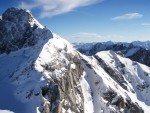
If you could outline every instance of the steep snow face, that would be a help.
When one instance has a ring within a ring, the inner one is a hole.
[[[102,62],[102,61],[98,55],[94,57],[88,57],[83,55],[82,58],[82,64],[84,68],[86,75],[85,77],[84,75],[85,80],[87,81],[89,85],[91,90],[88,91],[91,92],[93,102],[93,106],[92,108],[94,112],[95,113],[105,113],[120,112],[122,113],[127,112],[131,113],[134,112],[139,113],[148,112],[149,106],[150,105],[143,104],[143,101],[136,99],[138,98],[135,93],[132,92],[127,90],[125,79],[120,75],[119,76],[120,73],[113,69],[109,67],[104,67],[107,66],[103,64],[106,62]],[[106,54],[105,51],[104,54]],[[123,84],[121,83],[122,81],[123,83]],[[111,74],[110,72],[111,70]],[[139,104],[140,102],[140,106]],[[143,110],[144,108],[144,112]]]
[[[150,108],[150,98],[149,100],[150,92],[150,86],[149,88],[150,82],[150,68],[146,66],[141,64],[134,61],[132,61],[126,58],[121,57],[112,51],[104,51],[96,54],[95,57],[99,62],[105,71],[115,82],[121,86],[121,88],[114,84],[116,90],[117,89],[118,94],[124,94],[123,95],[127,97],[128,96],[132,102],[138,103],[139,106],[143,109],[145,113],[148,113]],[[112,99],[111,104],[113,101]],[[112,87],[111,85],[110,87]]]
[[[0,93],[1,97],[0,98],[1,103],[0,104],[0,109],[9,110],[18,113],[23,112],[21,113],[33,112],[31,113],[42,112],[47,112],[45,113],[53,112],[51,113],[59,112],[63,112],[80,113],[84,112],[84,103],[83,94],[81,89],[80,80],[81,75],[83,75],[83,69],[81,66],[79,53],[75,50],[72,47],[68,42],[62,39],[58,35],[53,34],[53,38],[50,38],[46,43],[45,40],[41,40],[34,46],[21,49],[15,52],[11,52],[10,54],[4,54],[0,55],[1,62],[0,65],[0,74],[1,72],[0,81],[0,86],[2,91]],[[5,90],[6,87],[9,90]],[[10,62],[12,63],[7,66]]]

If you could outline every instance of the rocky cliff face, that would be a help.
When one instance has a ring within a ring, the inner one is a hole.
[[[36,44],[39,39],[39,37],[41,38],[46,37],[45,35],[53,36],[52,35],[52,34],[48,29],[44,29],[44,27],[40,24],[37,21],[28,10],[21,9],[19,10],[16,8],[8,8],[2,15],[2,20],[0,20],[0,53],[8,53],[12,51],[15,51],[24,47],[32,46]]]
[[[139,113],[148,112],[150,108],[150,86],[149,88],[150,80],[150,68],[146,66],[122,57],[111,51],[106,51],[98,53],[94,56],[86,56],[80,53],[75,49],[73,48],[71,44],[49,30],[45,28],[36,21],[29,11],[15,8],[10,8],[5,11],[0,22],[1,30],[0,43],[1,43],[0,50],[1,55],[0,56],[0,111],[6,110],[18,113],[116,113]]]
[[[39,66],[42,70],[41,73],[42,73],[46,76],[46,80],[48,80],[48,82],[42,89],[43,103],[42,102],[43,107],[42,112],[45,113],[51,113],[49,112],[56,113],[61,113],[66,111],[74,113],[84,113],[84,104],[83,93],[80,84],[80,79],[83,74],[83,67],[81,66],[80,59],[80,55],[77,53],[72,53],[68,52],[68,45],[64,45],[64,48],[58,48],[60,49],[55,52],[57,53],[51,54],[49,55],[51,60],[46,60],[48,61],[43,64],[40,60],[45,60],[41,57],[40,59],[37,59],[37,61],[35,65]],[[48,47],[46,48],[49,49],[50,52],[52,48]],[[64,60],[63,56],[64,53],[66,55]],[[58,43],[61,44],[61,42]],[[55,47],[57,46],[56,44]]]

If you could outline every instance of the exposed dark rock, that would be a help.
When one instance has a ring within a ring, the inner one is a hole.
[[[127,86],[126,83],[127,85],[126,81],[125,81],[123,76],[122,73],[117,72],[114,70],[104,62],[101,58],[96,55],[93,56],[98,60],[99,64],[100,65],[101,65],[106,72],[118,83],[119,83],[121,87],[127,90]],[[125,65],[121,64],[122,67],[125,67],[123,66]]]
[[[144,89],[150,87],[148,86],[150,85],[145,82],[141,83],[143,84],[138,84],[136,87],[138,90],[143,91]]]
[[[130,58],[132,60],[142,63],[148,66],[150,66],[150,50],[145,50],[147,49],[140,48],[136,53],[131,56],[127,57]]]
[[[91,69],[92,69],[92,66],[84,59],[81,60],[86,64],[86,66]]]
[[[143,109],[136,103],[131,102],[131,100],[126,100],[125,104],[126,106],[125,105],[125,110],[126,112],[125,113],[127,112],[132,113],[144,113]]]
[[[43,87],[42,88],[42,96],[44,96],[48,93],[49,89],[49,86],[47,85]]]
[[[125,107],[125,105],[123,97],[119,96],[118,95],[115,101],[110,104],[115,105],[120,109]]]
[[[143,109],[136,103],[131,102],[131,100],[129,99],[124,100],[122,96],[121,95],[117,95],[117,93],[111,89],[109,89],[104,93],[103,94],[103,98],[108,101],[107,105],[110,106],[108,105],[113,105],[114,106],[115,105],[117,113],[119,112],[122,113],[144,113]],[[124,111],[119,111],[122,109],[124,109]]]
[[[144,72],[145,77],[146,76],[149,76],[150,74],[146,72]]]
[[[103,98],[109,102],[111,102],[113,98],[118,94],[111,89],[110,89],[105,93],[103,93]]]
[[[43,29],[39,27],[41,26],[37,23],[36,22],[31,13],[26,10],[22,9],[14,8],[8,8],[2,15],[2,20],[0,22],[0,54],[3,53],[8,53],[12,51],[15,51],[24,47],[33,46],[38,42],[38,39],[43,37],[45,33],[48,33],[49,31],[49,36],[52,36],[51,32],[47,29]],[[35,32],[40,31],[41,33],[42,34],[38,34]]]
[[[122,57],[125,57],[125,55],[120,51],[115,52]]]
[[[58,87],[59,86],[55,83],[51,81],[49,84],[49,85],[43,87],[42,90],[42,94],[43,96],[47,96],[48,98],[48,102],[51,103],[47,106],[44,106],[44,101],[43,103],[42,107],[43,105],[42,113],[50,113],[50,112],[54,113],[58,113],[60,101],[60,93]]]
[[[34,90],[29,90],[31,91],[27,92],[27,94],[26,98],[30,99],[33,94]]]
[[[47,106],[44,106],[44,103],[47,101],[43,102],[43,110],[40,110],[44,113],[48,113],[49,111],[53,113],[61,113],[62,108],[66,110],[66,112],[69,108],[72,112],[79,113],[84,113],[84,108],[83,110],[84,103],[83,105],[84,100],[82,91],[80,85],[77,84],[79,84],[79,80],[81,76],[83,73],[83,68],[81,65],[80,61],[80,57],[79,55],[75,55],[75,56],[71,54],[68,54],[68,58],[70,59],[70,63],[69,64],[66,68],[67,68],[67,70],[64,75],[60,78],[53,78],[53,81],[50,80],[50,81],[49,85],[44,86],[42,89],[42,93],[43,97],[49,96],[48,97],[48,102],[50,102],[51,103]],[[46,71],[52,72],[53,70],[51,70],[51,65],[55,71],[56,68],[59,69],[63,67],[67,64],[63,64],[63,62],[62,61],[59,65],[59,66],[52,64],[54,63],[44,65],[42,66],[45,70]],[[71,65],[73,62],[75,66],[76,65],[72,70]],[[80,102],[77,101],[80,97],[82,101]],[[78,95],[80,96],[77,96]]]

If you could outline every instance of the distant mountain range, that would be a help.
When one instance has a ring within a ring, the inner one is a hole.
[[[122,56],[129,58],[132,60],[142,63],[148,66],[150,66],[150,41],[140,42],[141,41],[136,41],[129,43],[124,42],[120,42],[116,43],[110,41],[108,42],[92,43],[75,43],[73,44],[76,49],[82,53],[89,56],[92,55],[96,54],[98,52],[108,50],[112,50],[119,54],[122,54]]]
[[[75,46],[78,50],[77,50],[68,42],[41,25],[32,15],[30,11],[24,9],[12,8],[8,8],[2,15],[2,19],[0,19],[0,113],[149,113],[150,107],[150,67],[146,66],[149,65],[149,50],[143,46],[142,47],[131,44],[123,43],[117,44],[112,42],[91,44],[79,44]],[[147,65],[136,62],[137,61],[142,61]],[[130,58],[125,58],[126,56]],[[134,59],[134,61],[129,59]]]

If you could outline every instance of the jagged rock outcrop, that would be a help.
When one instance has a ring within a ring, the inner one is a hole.
[[[43,65],[45,69],[44,71],[47,71],[51,73],[52,75],[49,76],[53,77],[51,76],[56,76],[58,75],[53,75],[55,70],[61,70],[61,68],[65,68],[64,72],[63,72],[59,74],[63,74],[63,76],[55,77],[48,79],[49,82],[48,85],[44,86],[42,90],[42,94],[45,98],[47,95],[48,99],[45,103],[50,102],[49,107],[48,109],[47,106],[43,107],[42,113],[51,113],[49,112],[55,113],[62,113],[62,109],[64,109],[64,111],[66,111],[70,109],[71,112],[78,113],[84,113],[84,102],[82,90],[80,85],[80,78],[83,74],[83,69],[80,62],[80,57],[77,53],[77,55],[68,54],[67,58],[69,59],[69,63],[67,64],[66,65],[65,61],[61,62],[60,61],[58,65],[55,65],[57,66],[49,64]],[[54,67],[51,67],[52,66]]]
[[[51,32],[47,29],[46,29],[41,25],[37,22],[37,21],[28,10],[15,8],[8,8],[2,15],[2,20],[0,20],[0,54],[3,53],[8,53],[11,51],[15,51],[24,47],[32,46],[36,44],[40,37],[41,38],[46,37],[47,33],[49,37],[53,37],[52,36]]]
[[[121,110],[122,109],[124,110],[122,112],[127,113],[127,112],[132,113],[144,113],[143,109],[136,103],[133,103],[130,98],[130,97],[125,100],[124,99],[121,95],[116,95],[118,94],[111,89],[109,89],[104,93],[103,94],[103,98],[108,101],[107,104],[107,106],[111,105],[115,105],[115,108],[121,112]]]
[[[104,62],[106,61],[104,61],[99,57],[97,55],[93,56],[98,60],[99,64],[100,65],[101,65],[106,72],[116,81],[120,84],[120,86],[126,90],[128,90],[127,87],[127,83],[124,79],[123,74],[125,73],[121,73],[113,69],[108,65]],[[121,66],[119,67],[123,68],[124,66],[125,65],[120,62],[120,64]]]

